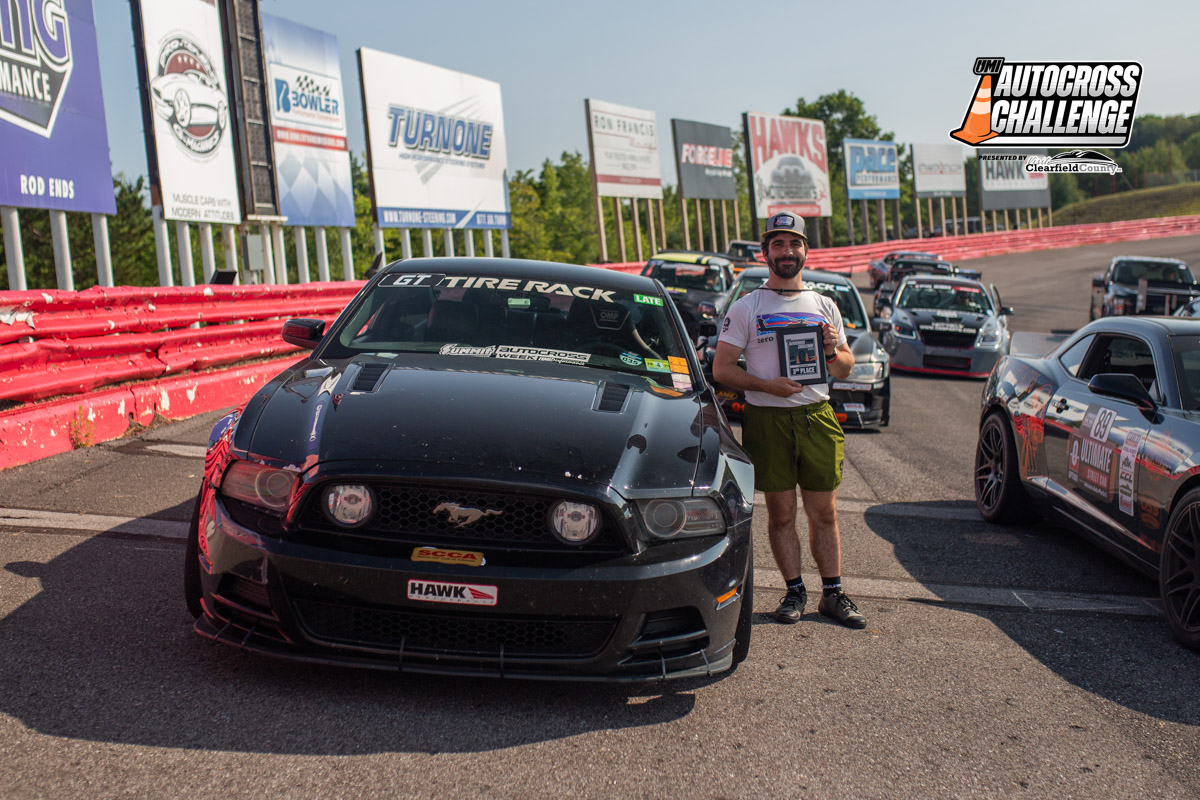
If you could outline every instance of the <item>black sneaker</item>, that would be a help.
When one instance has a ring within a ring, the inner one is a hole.
[[[790,589],[781,600],[780,605],[774,613],[774,618],[777,622],[790,624],[799,622],[804,612],[807,602],[807,592],[805,588],[800,588],[798,592]]]
[[[818,609],[820,614],[848,627],[856,629],[862,629],[866,627],[865,617],[859,613],[857,607],[844,592],[840,590],[834,593],[823,595],[820,601]]]

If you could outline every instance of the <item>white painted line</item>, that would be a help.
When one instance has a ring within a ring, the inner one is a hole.
[[[111,532],[145,536],[185,539],[190,525],[186,522],[100,515],[57,512],[6,508],[0,507],[0,527],[10,527],[67,530],[93,532]]]
[[[153,444],[145,446],[147,450],[185,457],[202,458],[206,455],[206,447],[202,446],[167,443]]]

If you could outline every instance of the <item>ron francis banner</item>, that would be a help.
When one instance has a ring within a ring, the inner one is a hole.
[[[508,228],[512,226],[507,197],[507,159],[500,85],[496,82],[363,47],[358,54],[372,192],[377,222],[382,227],[409,228]]]
[[[819,120],[746,112],[743,117],[751,195],[756,217],[764,218],[785,210],[806,217],[831,216],[832,210],[824,123]]]
[[[1033,155],[1046,156],[1047,150],[1023,149],[1019,150],[995,150],[979,154],[980,185],[981,191],[981,209],[985,211],[1047,207],[1051,204],[1048,175],[1042,172],[1034,172],[1027,169],[1026,159]]]
[[[354,227],[355,219],[350,157],[347,145],[347,123],[336,36],[266,14],[261,14],[263,49],[266,64],[271,127],[281,214],[286,217],[289,225],[309,226]]]
[[[948,144],[912,144],[915,193],[918,199],[951,197],[956,198],[965,197],[966,189],[964,156],[962,146],[956,143]]]
[[[732,131],[727,127],[683,120],[671,119],[676,162],[680,185],[681,197],[692,199],[732,200],[736,198],[736,182],[733,169]]]
[[[589,143],[594,171],[595,189],[597,196],[662,199],[662,188],[657,123],[654,111],[623,106],[592,99],[585,99],[585,108],[588,119]]]
[[[233,224],[241,222],[241,215],[222,31],[217,5],[213,0],[134,0],[134,12],[141,20],[139,44],[144,54],[145,82],[142,99],[152,144],[149,155],[152,184],[160,191],[164,219]]]
[[[0,205],[112,214],[116,212],[99,69],[92,0],[5,0],[0,6],[0,147],[3,151]]]
[[[900,186],[897,153],[897,147],[894,142],[856,139],[845,139],[843,143],[848,199],[853,200],[876,199],[898,199],[900,195]]]

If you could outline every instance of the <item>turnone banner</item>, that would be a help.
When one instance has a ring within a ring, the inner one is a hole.
[[[662,199],[662,189],[656,114],[652,111],[628,107],[586,98],[585,103],[589,125],[589,142],[594,169],[597,196]]]
[[[751,193],[756,215],[761,219],[785,210],[805,217],[832,216],[832,209],[824,122],[819,120],[748,112],[743,115]]]
[[[64,0],[56,2],[5,1],[0,8],[0,148],[0,205],[111,214],[116,212],[99,71],[95,25],[91,0]]]
[[[1050,201],[1048,174],[1041,172],[1034,172],[1027,169],[1026,158],[1031,155],[1046,155],[1048,151],[1044,149],[997,150],[979,154],[981,197],[981,209],[985,211],[1049,207]]]
[[[241,222],[241,215],[222,33],[217,4],[212,0],[135,0],[141,22],[141,39],[148,83],[142,101],[152,122],[153,151],[149,154],[152,183],[158,185],[165,219],[234,224]]]
[[[966,197],[965,169],[962,146],[955,143],[948,144],[912,144],[914,168],[914,187],[917,199],[949,197]]]
[[[854,139],[845,139],[843,143],[845,168],[848,196],[849,200],[870,199],[899,199],[900,192],[896,142]]]
[[[507,160],[500,85],[492,81],[363,47],[358,53],[373,200],[378,224],[382,227],[415,228],[510,228],[511,222],[507,198]]]
[[[671,119],[674,143],[676,164],[679,177],[681,196],[690,199],[733,200],[736,196],[736,182],[733,170],[732,134],[730,128],[685,120]]]

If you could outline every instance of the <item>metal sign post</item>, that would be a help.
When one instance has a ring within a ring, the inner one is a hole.
[[[319,281],[324,282],[331,281],[326,236],[324,227],[320,226],[314,228],[314,243],[316,252],[318,276]]]
[[[343,275],[343,279],[347,281],[354,280],[355,276],[353,262],[353,256],[351,232],[349,228],[341,228],[339,231],[342,255]]]
[[[57,279],[57,285],[60,290],[73,291],[75,287],[73,278],[69,238],[67,227],[66,212],[52,209],[50,216],[53,247]]]
[[[3,222],[4,239],[9,289],[15,291],[23,291],[27,289],[19,222],[19,213],[16,207],[6,206],[0,209],[0,216]]]

